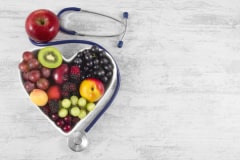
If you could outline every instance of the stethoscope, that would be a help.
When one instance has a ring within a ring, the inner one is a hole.
[[[123,21],[121,21],[111,16],[87,10],[84,10],[80,8],[74,7],[67,7],[69,8],[64,8],[58,12],[57,16],[58,16],[60,24],[60,26],[59,30],[64,33],[71,35],[85,36],[92,37],[117,37],[121,36],[120,39],[117,44],[118,48],[122,48],[123,44],[123,39],[125,35],[127,30],[127,26],[128,12],[123,12]],[[106,35],[102,34],[104,35],[87,34],[83,33],[70,29],[67,28],[62,25],[61,26],[62,18],[63,14],[67,14],[70,12],[86,12],[84,13],[92,14],[105,17],[110,19],[124,26],[122,30],[119,32],[114,34]],[[95,45],[103,49],[104,49],[103,47],[94,42],[86,40],[65,40],[53,41],[42,43],[44,42],[38,42],[31,39],[30,38],[30,42],[38,46],[43,46],[56,45],[70,43],[81,43],[91,45]]]

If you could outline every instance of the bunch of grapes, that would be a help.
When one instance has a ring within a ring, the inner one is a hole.
[[[80,69],[81,71],[81,75],[80,79],[82,80],[86,78],[90,78],[90,77],[99,79],[106,85],[109,83],[112,77],[113,73],[113,65],[111,61],[108,56],[107,56],[105,51],[101,49],[96,46],[94,46],[90,48],[78,53],[76,57],[75,57],[73,61],[73,65],[77,65]]]
[[[51,70],[48,68],[42,67],[37,59],[32,52],[27,51],[23,53],[23,59],[19,64],[19,68],[22,73],[23,80],[24,82],[24,86],[27,92],[31,92],[33,89],[38,88],[43,90],[47,90],[49,86],[49,82],[48,78],[49,78],[51,74]]]

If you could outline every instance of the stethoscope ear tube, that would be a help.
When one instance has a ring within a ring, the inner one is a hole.
[[[61,32],[72,35],[86,36],[93,37],[114,37],[121,36],[121,38],[118,43],[118,48],[122,48],[123,44],[123,39],[126,33],[127,29],[127,20],[129,16],[128,17],[128,12],[123,12],[123,16],[124,22],[121,21],[113,17],[103,14],[91,11],[85,10],[80,9],[82,8],[72,7],[68,7],[68,8],[61,9],[57,15],[59,19],[60,27],[61,28],[59,28]],[[91,14],[93,14],[101,16],[106,17],[115,21],[119,23],[124,26],[124,29],[120,32],[115,34],[109,35],[100,35],[86,34],[82,33],[69,29],[66,28],[61,25],[61,18],[63,14],[68,12],[72,12],[73,11],[80,12],[85,12]]]
[[[81,8],[73,7],[67,7],[69,8],[65,8],[59,11],[59,14],[58,12],[57,16],[60,22],[62,14],[66,13],[64,12],[73,11],[79,11],[77,12],[81,11]],[[76,31],[70,30],[69,30],[65,28],[60,25],[60,26],[59,30],[67,34],[74,35],[78,34],[77,33]]]

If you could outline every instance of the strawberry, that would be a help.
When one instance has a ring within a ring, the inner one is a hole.
[[[51,99],[54,100],[59,100],[61,97],[61,91],[59,86],[55,85],[53,86],[52,86],[48,89],[47,93],[48,95],[48,99],[51,100]]]

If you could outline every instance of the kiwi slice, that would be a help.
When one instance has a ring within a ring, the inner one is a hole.
[[[42,65],[45,67],[50,68],[56,68],[62,64],[62,55],[58,49],[54,47],[49,46],[41,49],[40,50],[38,54],[38,60],[41,64]]]

